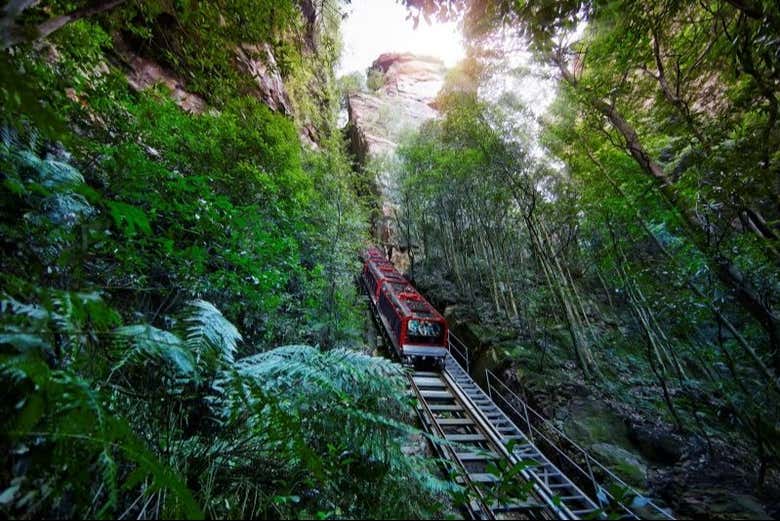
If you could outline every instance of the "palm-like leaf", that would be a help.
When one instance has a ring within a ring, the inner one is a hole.
[[[110,512],[115,507],[120,489],[124,490],[139,489],[144,496],[158,490],[164,490],[172,494],[171,510],[179,515],[196,518],[202,516],[199,506],[179,475],[154,455],[134,433],[128,423],[104,407],[106,399],[85,380],[66,371],[52,370],[38,357],[25,354],[18,356],[0,355],[0,381],[9,395],[18,397],[21,392],[25,393],[23,400],[19,401],[13,414],[2,419],[4,441],[23,446],[33,446],[45,439],[47,444],[53,444],[64,461],[39,478],[48,487],[58,480],[68,480],[85,479],[89,482],[89,472],[58,474],[68,467],[95,468],[101,472],[102,481],[93,500],[103,503],[102,513]],[[117,470],[120,463],[134,470],[121,483]],[[36,483],[23,483],[35,491]],[[146,480],[146,485],[140,488],[140,482]],[[105,496],[101,496],[100,490],[106,490]],[[20,494],[20,501],[24,501],[24,494]]]
[[[21,150],[16,153],[17,161],[22,168],[23,172],[29,179],[34,181],[49,189],[55,190],[61,190],[85,183],[83,176],[75,168],[68,164],[51,159],[42,159],[32,151],[28,150]]]
[[[214,386],[219,398],[212,402],[226,432],[241,432],[245,435],[232,442],[227,438],[214,457],[211,473],[222,476],[233,474],[251,476],[255,484],[269,479],[267,474],[255,474],[252,461],[261,460],[266,467],[282,466],[287,474],[299,472],[321,481],[317,486],[328,488],[321,493],[327,497],[341,497],[349,487],[358,487],[362,494],[372,495],[371,490],[387,487],[396,494],[421,498],[414,505],[392,506],[394,515],[420,515],[415,506],[424,504],[433,497],[450,492],[454,489],[433,476],[426,460],[408,455],[402,450],[406,438],[421,434],[407,423],[413,412],[402,367],[387,360],[343,349],[324,351],[306,345],[291,345],[237,360],[233,368],[223,371]],[[341,516],[376,515],[376,510],[360,510],[361,506],[345,500]],[[241,515],[252,516],[258,513],[244,510]]]

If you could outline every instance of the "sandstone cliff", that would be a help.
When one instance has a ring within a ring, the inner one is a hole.
[[[398,194],[396,172],[393,163],[397,146],[404,133],[416,130],[425,122],[438,116],[434,101],[443,84],[445,71],[444,63],[435,58],[397,53],[385,53],[376,58],[369,73],[381,79],[381,85],[374,92],[361,92],[350,95],[347,103],[349,117],[348,132],[352,151],[364,167],[370,163],[376,165],[375,184],[380,203],[373,221],[375,240],[393,249],[393,259],[400,269],[404,270],[408,261],[406,254],[407,245],[402,243],[397,233],[396,216]]]

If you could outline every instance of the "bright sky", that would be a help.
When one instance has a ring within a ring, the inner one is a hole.
[[[455,22],[443,24],[435,22],[430,26],[422,19],[417,29],[413,29],[413,21],[405,19],[407,13],[406,8],[395,0],[352,0],[351,4],[344,7],[348,16],[341,24],[341,29],[344,46],[341,62],[337,74],[344,75],[355,71],[364,72],[379,55],[386,52],[406,52],[437,57],[443,60],[446,67],[452,67],[466,55],[460,31]]]

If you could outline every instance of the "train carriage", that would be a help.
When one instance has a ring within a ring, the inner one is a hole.
[[[370,248],[364,252],[362,256],[364,262],[362,280],[379,318],[396,352],[404,363],[424,362],[442,366],[447,353],[448,331],[446,321],[436,310],[394,267],[377,248]]]

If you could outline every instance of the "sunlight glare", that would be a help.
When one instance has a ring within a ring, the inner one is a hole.
[[[380,54],[391,52],[407,52],[441,59],[448,68],[452,67],[465,57],[465,50],[460,29],[456,22],[440,23],[434,22],[429,26],[423,19],[415,30],[411,20],[406,20],[407,12],[405,7],[394,0],[352,0],[350,5],[345,6],[347,17],[342,23],[342,35],[344,46],[338,74],[343,75],[356,71],[364,72]]]

